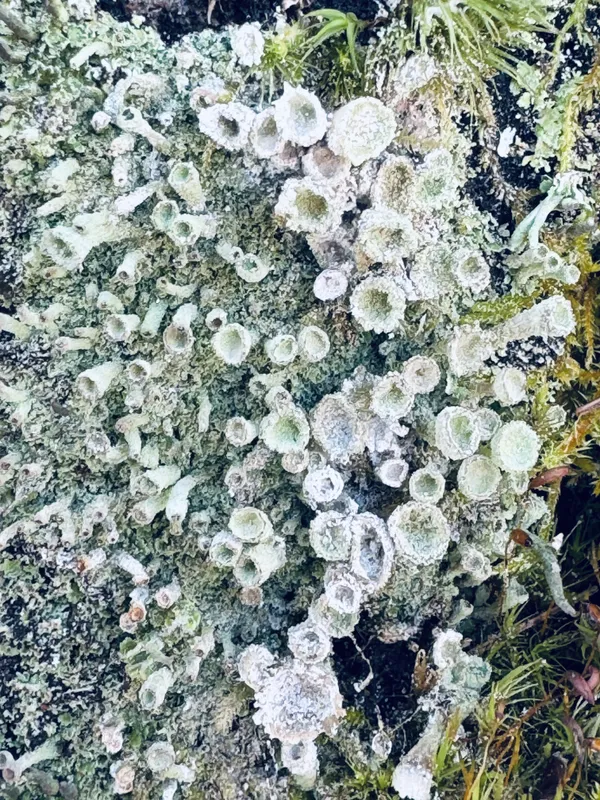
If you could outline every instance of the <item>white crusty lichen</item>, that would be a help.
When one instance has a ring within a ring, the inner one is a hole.
[[[19,782],[24,773],[39,763],[58,758],[58,753],[55,742],[48,740],[36,748],[24,753],[15,759],[10,752],[6,750],[0,751],[0,768],[2,771],[2,779],[6,784],[10,784]]]
[[[445,480],[442,474],[432,465],[428,465],[419,469],[412,473],[409,482],[409,491],[412,499],[418,502],[435,504],[443,498],[445,487]]]
[[[262,159],[268,159],[281,154],[285,146],[285,140],[277,122],[274,108],[267,108],[258,114],[255,119],[251,135],[251,141],[255,154]]]
[[[274,117],[279,131],[284,139],[298,145],[307,146],[314,144],[323,138],[327,128],[327,116],[317,96],[301,87],[293,87],[285,82],[283,94],[274,104]]]
[[[256,543],[270,537],[273,532],[272,524],[266,514],[259,509],[250,507],[235,509],[230,518],[228,526],[234,536],[245,542]]]
[[[345,273],[338,269],[325,269],[316,277],[313,287],[313,292],[318,299],[326,302],[334,300],[344,295],[348,287],[348,279]]]
[[[339,691],[337,680],[331,666],[325,663],[308,664],[302,661],[293,659],[283,662],[273,670],[271,675],[256,693],[255,700],[258,710],[254,715],[255,724],[262,725],[270,736],[279,740],[284,744],[294,744],[313,741],[322,733],[334,734],[345,713],[342,707],[342,697]]]
[[[237,416],[229,419],[226,424],[225,429],[225,435],[228,441],[235,447],[242,447],[249,444],[256,439],[258,433],[258,429],[255,423],[243,417]]]
[[[362,329],[379,333],[389,333],[399,328],[404,317],[406,298],[402,289],[393,278],[381,276],[371,276],[366,278],[355,287],[350,299],[350,308],[353,316]]]
[[[242,65],[248,67],[253,67],[260,64],[264,49],[264,38],[257,23],[247,23],[238,27],[234,27],[231,32],[231,46],[234,53],[237,58]]]
[[[469,409],[457,406],[447,406],[438,414],[435,424],[435,442],[440,451],[449,459],[460,460],[472,455],[477,451],[481,437],[476,415]]]
[[[139,701],[142,708],[146,710],[151,711],[158,709],[163,704],[167,692],[172,685],[173,681],[173,674],[167,667],[164,667],[151,674],[142,685],[139,691]]]
[[[392,266],[402,264],[402,260],[413,255],[418,247],[418,238],[409,216],[397,213],[388,209],[372,208],[364,211],[360,218],[358,235],[356,247],[357,257],[360,263],[367,264],[383,263]]]
[[[173,316],[171,324],[164,329],[163,338],[165,349],[170,355],[183,355],[191,351],[196,337],[192,334],[191,326],[197,315],[197,306],[192,303],[186,303],[179,307]]]
[[[316,780],[318,768],[318,761],[317,748],[314,742],[302,742],[282,746],[281,751],[281,760],[284,767],[287,768],[294,777],[300,789],[309,790],[314,786]]]
[[[382,153],[392,141],[396,131],[396,123],[393,112],[375,97],[362,97],[351,101],[334,113],[328,135],[328,144],[333,152],[348,158],[354,166],[358,166]]]
[[[238,561],[242,553],[244,543],[233,534],[227,531],[222,531],[214,535],[209,548],[209,559],[216,565],[223,568],[234,567]]]
[[[352,538],[352,534],[350,525],[351,517],[335,511],[325,511],[317,514],[310,523],[310,543],[319,557],[329,561],[335,561],[348,560]]]
[[[476,625],[472,589],[503,573],[512,529],[526,528],[557,608],[573,615],[555,551],[541,534],[548,506],[527,489],[546,442],[566,421],[555,400],[541,413],[535,373],[561,356],[577,322],[565,289],[578,280],[578,269],[541,241],[556,209],[586,203],[575,174],[560,175],[513,235],[473,202],[467,180],[468,135],[429,103],[411,102],[412,93],[438,73],[434,56],[413,55],[367,96],[339,102],[308,69],[303,80],[280,81],[276,54],[296,52],[298,29],[279,18],[275,32],[256,24],[206,29],[167,46],[147,27],[116,22],[90,4],[68,2],[58,24],[38,2],[25,15],[37,34],[23,65],[4,63],[7,96],[0,114],[0,150],[5,168],[0,222],[10,233],[0,272],[0,439],[0,568],[7,585],[0,623],[8,664],[0,708],[3,781],[38,797],[35,764],[83,797],[212,795],[288,798],[292,780],[303,790],[331,794],[325,736],[353,737],[341,725],[345,711],[379,671],[388,642],[424,649],[433,618],[437,627],[431,653],[438,681],[421,700],[431,720],[421,741],[409,740],[392,781],[400,796],[425,799],[434,783],[430,756],[451,712],[470,713],[490,673],[482,660],[463,651],[461,625]],[[366,758],[387,761],[393,722]],[[507,604],[525,601],[511,573]],[[408,685],[396,692],[408,717]],[[267,751],[281,769],[263,772]],[[478,313],[501,300],[502,314]],[[426,143],[409,125],[427,125]],[[384,653],[369,661],[372,640]],[[366,672],[354,684],[357,662]],[[350,665],[345,646],[357,648]]]
[[[521,472],[531,470],[537,461],[540,447],[539,437],[529,425],[521,420],[515,420],[507,423],[500,428],[491,439],[491,447],[492,459],[498,466],[507,471]]]
[[[371,594],[383,588],[389,579],[392,571],[394,552],[394,547],[387,527],[383,520],[374,514],[368,512],[355,515],[351,522],[352,540],[350,564],[352,572],[358,579],[366,593]]]
[[[205,200],[205,196],[200,181],[198,171],[191,162],[180,162],[173,165],[170,171],[167,179],[169,184],[176,193],[191,207],[200,210],[204,210]]]
[[[409,563],[418,566],[430,564],[440,560],[446,553],[450,540],[450,536],[447,522],[442,512],[436,507],[426,502],[418,501],[411,501],[397,507],[392,514],[388,522],[388,528],[397,549]]]
[[[313,470],[309,470],[303,482],[303,491],[307,504],[314,508],[320,505],[328,505],[339,498],[344,488],[344,480],[340,473],[331,467],[323,467]]]
[[[317,663],[323,661],[330,655],[331,649],[331,641],[326,629],[309,619],[297,625],[292,627],[288,630],[288,646],[295,658],[308,664]]]
[[[260,435],[266,446],[275,452],[281,454],[298,453],[303,451],[309,442],[310,434],[309,424],[303,411],[296,406],[290,405],[279,411],[273,411],[262,419],[260,427]]]
[[[492,496],[500,484],[501,473],[497,466],[486,455],[474,455],[463,460],[458,471],[457,480],[459,490],[470,500],[482,500]]]
[[[234,267],[236,272],[240,278],[249,283],[259,283],[270,272],[271,268],[269,264],[264,260],[253,254],[245,254],[240,252],[240,254],[234,258]]]
[[[326,358],[330,350],[331,345],[330,340],[325,330],[314,325],[302,327],[298,335],[298,345],[300,354],[307,362],[314,363],[319,362]]]
[[[435,758],[445,733],[450,717],[453,713],[458,723],[474,709],[480,691],[490,678],[491,668],[479,657],[465,653],[462,647],[462,635],[456,630],[437,631],[433,649],[433,661],[437,669],[438,683],[434,691],[438,696],[439,707],[435,707],[419,740],[399,761],[392,776],[392,785],[401,798],[408,800],[429,800],[434,783]]]
[[[428,394],[432,392],[439,383],[441,375],[440,369],[435,359],[428,356],[418,355],[409,359],[403,364],[402,377],[409,393],[418,394]]]
[[[81,394],[87,401],[94,402],[103,397],[113,381],[119,376],[122,370],[122,365],[117,362],[107,362],[86,370],[80,373],[77,378],[77,386]]]
[[[343,209],[339,199],[330,185],[323,182],[316,181],[312,178],[306,177],[301,179],[290,178],[284,184],[275,209],[275,213],[283,218],[287,227],[294,231],[322,235],[328,233],[338,227],[341,222]]]
[[[248,330],[238,323],[231,323],[220,326],[212,338],[212,346],[215,353],[222,361],[229,365],[237,366],[245,360],[249,353],[253,343],[251,334]]]
[[[244,547],[238,560],[233,569],[233,576],[242,587],[259,587],[269,579],[273,573],[283,567],[286,561],[286,554],[285,541],[280,537],[275,536],[250,546]]]
[[[347,566],[338,566],[327,569],[324,578],[325,591],[324,596],[325,604],[333,614],[337,614],[343,617],[351,618],[359,613],[363,595],[363,591],[360,581],[350,570]],[[325,616],[321,620],[332,636],[336,635],[332,626]]]
[[[435,756],[440,745],[444,731],[443,717],[437,713],[429,722],[426,729],[415,746],[404,755],[394,771],[392,778],[392,786],[401,798],[408,800],[430,800],[434,777],[433,773]]]
[[[198,114],[199,130],[211,139],[219,146],[228,150],[235,151],[241,150],[247,145],[254,122],[255,113],[250,109],[237,101],[224,104],[218,104],[201,109]]]
[[[312,412],[310,430],[315,441],[319,444],[334,463],[346,461],[351,455],[360,453],[364,449],[363,430],[357,413],[342,393],[324,396],[315,407]]]
[[[507,406],[515,405],[526,399],[526,379],[524,373],[519,369],[512,367],[508,367],[498,370],[494,377],[493,388],[494,395],[501,404]]]
[[[291,363],[296,357],[298,353],[298,343],[295,337],[290,334],[280,334],[265,342],[265,351],[270,360],[275,364],[280,365],[285,365]]]
[[[395,488],[399,488],[404,482],[408,474],[409,466],[407,462],[402,458],[389,458],[381,461],[376,470],[376,475],[383,484]]]

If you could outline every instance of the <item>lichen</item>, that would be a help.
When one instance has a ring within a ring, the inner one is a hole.
[[[349,683],[338,643],[377,621],[380,642],[416,641],[435,619],[437,685],[425,693],[430,732],[450,705],[470,714],[490,673],[479,657],[465,651],[458,626],[473,610],[471,589],[502,569],[512,530],[517,527],[545,434],[534,412],[533,376],[561,355],[576,321],[564,289],[579,277],[567,262],[551,260],[538,241],[557,207],[589,204],[574,173],[560,174],[511,237],[468,196],[465,157],[470,142],[456,123],[414,106],[446,134],[423,153],[402,143],[405,103],[394,83],[340,105],[307,75],[306,86],[271,85],[269,42],[256,24],[191,34],[169,46],[138,22],[121,24],[91,7],[82,20],[67,3],[66,16],[14,1],[36,33],[25,60],[2,67],[7,103],[0,119],[0,142],[7,195],[27,209],[32,221],[11,252],[21,275],[0,322],[0,339],[13,355],[0,362],[2,569],[7,589],[2,615],[4,781],[33,792],[35,762],[84,798],[161,797],[289,797],[293,778],[302,788],[327,787],[320,756],[326,738],[343,737]],[[424,744],[409,749],[393,784],[406,797],[425,797],[433,778]],[[549,544],[533,538],[557,606],[572,614]],[[509,314],[468,317],[501,300]],[[417,772],[418,788],[406,788],[406,769]],[[390,752],[383,732],[375,754]],[[377,666],[354,689],[360,695]],[[528,526],[542,534],[540,514]],[[264,772],[272,761],[286,769]]]

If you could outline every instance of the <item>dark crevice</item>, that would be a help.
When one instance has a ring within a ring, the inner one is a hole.
[[[209,16],[209,0],[99,0],[98,7],[120,21],[129,21],[133,14],[143,15],[148,23],[156,29],[166,43],[176,41],[189,33],[199,31],[207,27],[220,28],[232,24],[238,25],[255,21],[265,23],[274,19],[274,14],[280,3],[273,0],[245,0],[241,3],[234,0],[217,0]],[[345,13],[352,12],[360,19],[372,21],[378,14],[378,4],[373,0],[317,0],[310,4],[310,10],[321,8],[335,8]],[[292,6],[287,13],[292,16],[297,15],[297,6]]]

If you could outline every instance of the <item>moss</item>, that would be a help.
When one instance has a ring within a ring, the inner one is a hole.
[[[539,296],[538,292],[531,295],[523,296],[510,294],[493,300],[487,300],[476,302],[468,312],[460,318],[461,324],[471,324],[477,322],[492,326],[508,320],[524,309],[532,307]]]

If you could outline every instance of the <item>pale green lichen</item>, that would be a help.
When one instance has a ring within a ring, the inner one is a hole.
[[[517,296],[541,278],[561,276],[497,257],[505,245],[492,219],[477,209],[464,189],[466,140],[453,126],[423,157],[402,145],[397,97],[359,97],[336,109],[312,87],[282,87],[271,106],[261,91],[262,34],[256,26],[194,34],[167,48],[154,34],[89,9],[88,19],[50,15],[33,3],[30,20],[39,36],[22,66],[8,63],[2,76],[15,109],[0,121],[6,192],[25,207],[32,221],[16,252],[19,276],[0,326],[10,356],[0,365],[3,445],[0,479],[2,569],[6,584],[2,735],[18,774],[11,778],[33,797],[36,790],[25,766],[47,759],[49,771],[83,798],[174,796],[235,797],[240,787],[250,797],[288,797],[291,780],[282,772],[264,777],[264,759],[275,757],[304,788],[319,787],[320,735],[337,736],[345,713],[335,641],[377,618],[382,642],[412,639],[434,617],[442,628],[432,649],[439,684],[426,698],[434,717],[449,704],[468,714],[490,674],[481,660],[464,652],[457,626],[474,608],[459,594],[499,571],[540,444],[525,376],[560,352],[575,323],[569,300],[558,293],[496,321],[458,326],[476,302],[496,300],[489,265],[493,258]],[[511,249],[534,248],[551,211],[567,200],[585,203],[573,175],[560,175],[513,236]],[[557,605],[571,614],[546,543],[534,539]],[[424,743],[405,757],[430,787]]]

